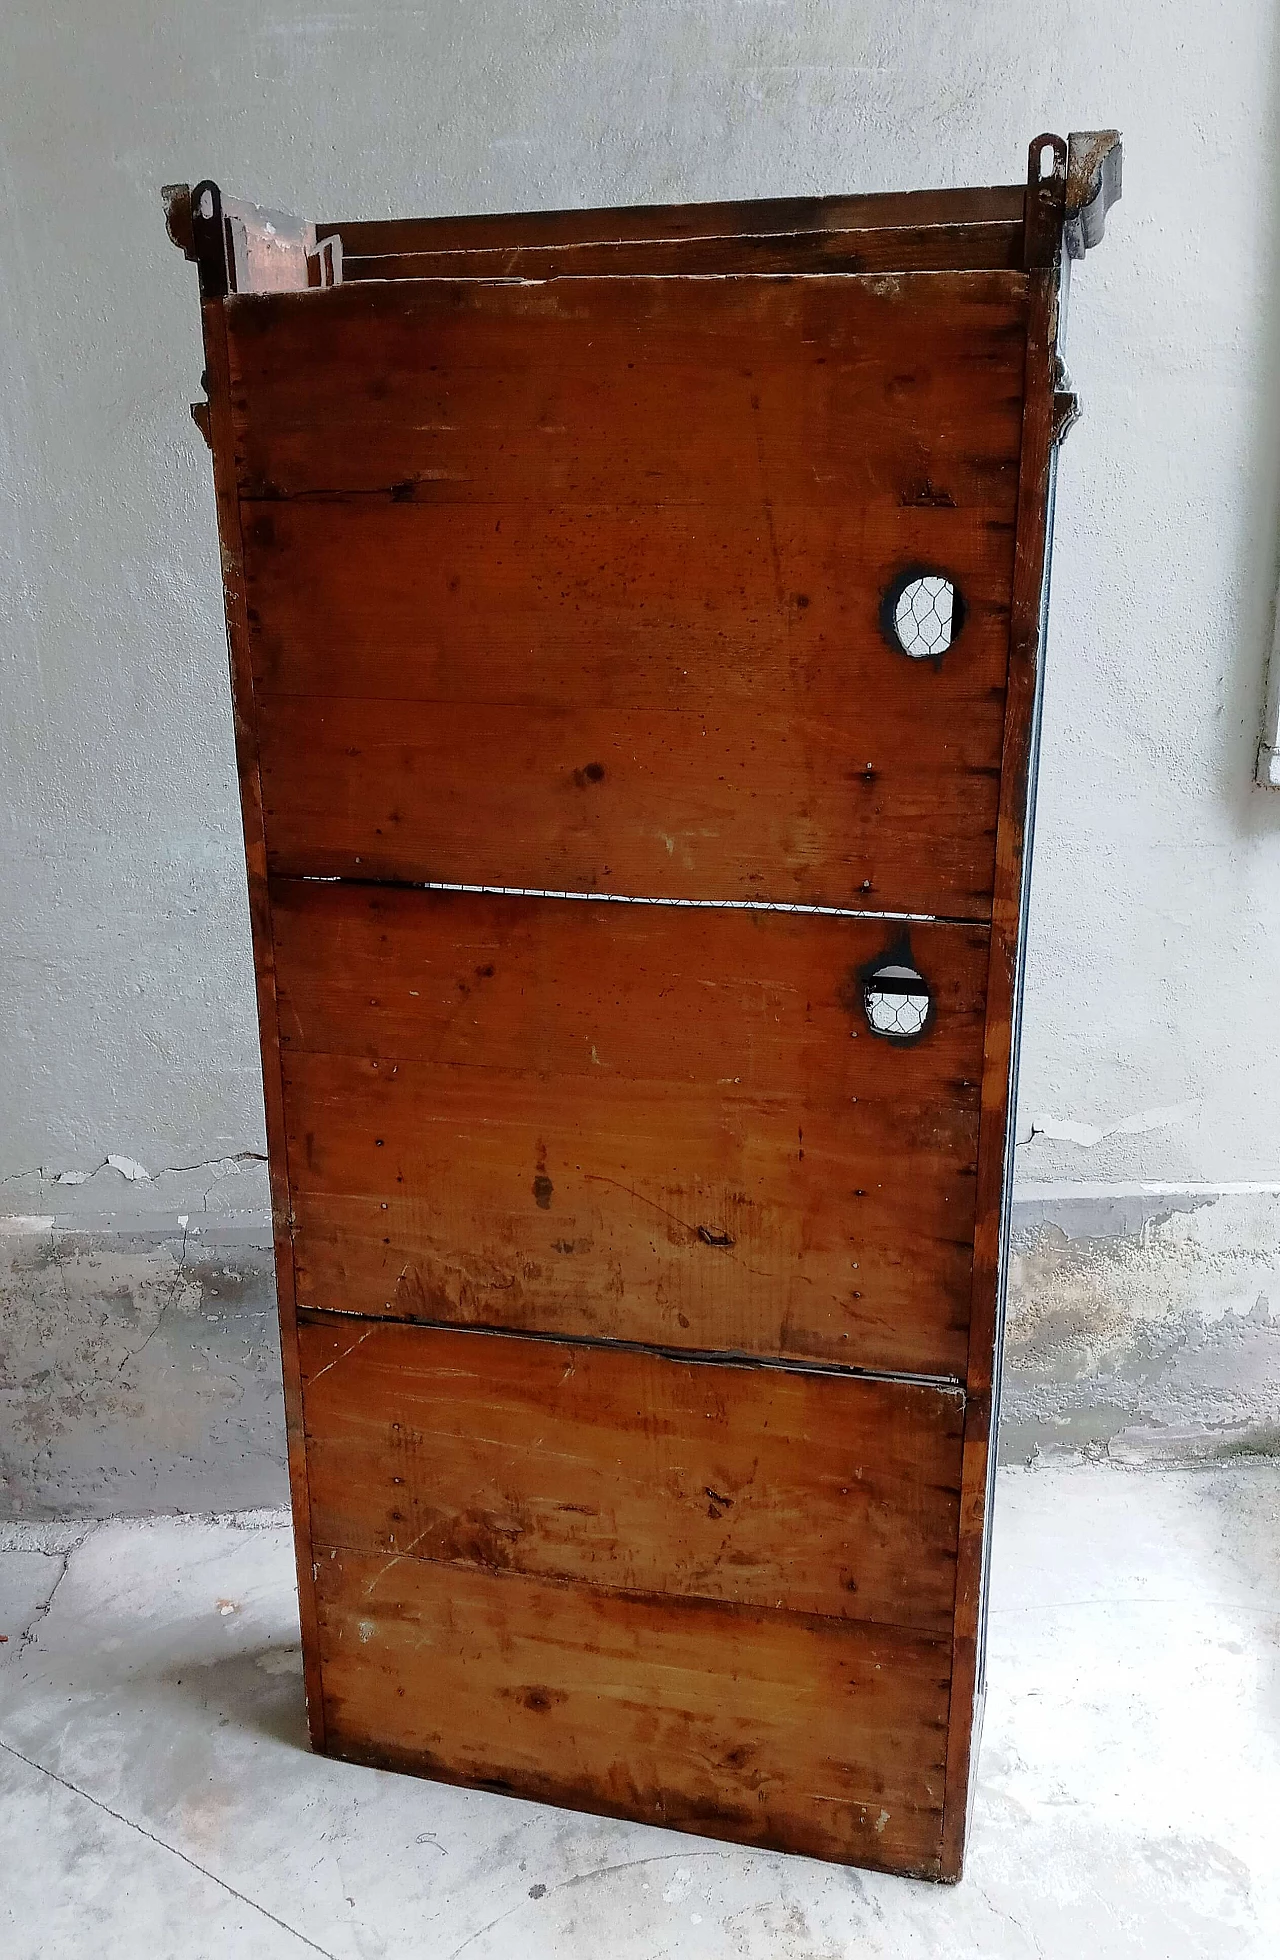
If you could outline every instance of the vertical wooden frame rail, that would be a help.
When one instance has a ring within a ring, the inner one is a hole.
[[[262,1067],[290,1485],[308,1726],[313,1746],[323,1752],[325,1739],[298,1350],[295,1274],[277,1007],[275,965],[252,668],[249,653],[239,495],[236,478],[225,304],[232,251],[218,187],[205,183],[192,192],[185,186],[166,187],[164,198],[171,238],[199,266],[205,400],[192,405],[192,416],[211,449],[230,673],[235,749],[243,829]]]
[[[1044,135],[1030,145],[1024,251],[1029,297],[1016,543],[986,1010],[971,1318],[966,1376],[966,1416],[942,1877],[958,1878],[962,1870],[970,1790],[981,1726],[984,1613],[998,1406],[997,1362],[1004,1312],[1024,911],[1029,882],[1028,807],[1043,670],[1042,632],[1047,606],[1047,553],[1063,236],[1066,219],[1067,143]]]
[[[1058,349],[1067,262],[1098,241],[1120,181],[1117,137],[1037,138],[1025,187],[719,206],[317,226],[225,199],[211,183],[165,192],[171,235],[199,267],[208,398],[192,410],[213,451],[261,1034],[308,1711],[314,1745],[337,1755],[720,1836],[952,1881],[961,1874],[978,1731],[1021,984],[1056,443],[1075,415]],[[898,596],[940,573],[951,581],[945,641],[923,660],[896,628]]]

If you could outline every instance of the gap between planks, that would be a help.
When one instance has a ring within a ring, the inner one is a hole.
[[[836,283],[896,284],[902,281],[996,279],[1008,281],[1010,293],[1019,294],[1028,287],[1027,273],[999,267],[972,269],[943,268],[853,271],[838,269],[816,271],[694,272],[559,272],[539,274],[441,274],[433,283],[498,287],[528,287],[558,284],[619,283],[714,284],[720,285]],[[397,278],[381,280],[365,277],[329,287],[227,294],[225,303],[233,309],[247,304],[312,302],[315,298],[382,284],[411,284],[413,279]],[[353,262],[368,262],[366,255],[352,254]],[[427,255],[405,253],[379,256],[412,257]],[[557,250],[561,247],[516,248]]]
[[[298,1301],[297,1313],[316,1321],[368,1322],[371,1330],[379,1326],[411,1328],[522,1341],[533,1341],[566,1347],[628,1352],[690,1365],[766,1370],[913,1387],[944,1393],[963,1403],[966,1399],[966,1388],[959,1378],[906,1371],[878,1370],[831,1362],[755,1355],[744,1351],[674,1347],[658,1343],[589,1334],[573,1334],[417,1317],[317,1306]],[[322,1371],[346,1358],[344,1353]]]
[[[437,244],[383,252],[353,252],[350,257],[364,264],[388,257],[400,259],[445,256],[463,257],[502,251],[547,251],[574,252],[718,244],[744,245],[781,240],[816,240],[873,239],[895,236],[904,230],[942,235],[960,230],[1000,232],[1016,227],[1019,221],[1006,216],[999,217],[922,220],[900,224],[789,227],[734,231],[647,234],[637,237],[613,237],[558,241],[523,240],[508,246],[489,242],[477,245]],[[339,222],[318,228],[324,236],[341,235],[344,229],[352,236],[360,221]],[[771,275],[744,273],[725,273],[700,276],[738,277]],[[1015,268],[976,268],[983,271]],[[933,268],[954,271],[968,268]]]
[[[342,874],[299,874],[273,869],[271,878],[286,878],[298,883],[329,883],[373,889],[391,889],[550,900],[661,907],[671,909],[695,909],[785,913],[809,916],[847,918],[910,924],[936,924],[984,931],[989,929],[989,920],[896,910],[827,906],[794,902],[738,899],[700,899],[499,886],[458,882],[359,877]]]

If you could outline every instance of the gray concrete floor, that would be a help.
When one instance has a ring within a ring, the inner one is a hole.
[[[657,1960],[852,1960],[853,1956],[1003,1960],[1218,1960],[1280,1954],[1280,1460],[1187,1472],[1058,1467],[1002,1472],[998,1505],[987,1719],[968,1872],[958,1889],[939,1888],[754,1852],[323,1761],[306,1751],[289,1534],[278,1516],[5,1528],[0,1547],[0,1929],[5,1960],[137,1959],[430,1956],[432,1960]]]

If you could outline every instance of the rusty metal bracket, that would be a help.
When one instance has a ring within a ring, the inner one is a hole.
[[[1051,444],[1056,447],[1061,445],[1080,418],[1082,412],[1078,397],[1072,392],[1055,392],[1053,400],[1053,417],[1051,435]]]
[[[192,225],[192,194],[188,184],[171,184],[161,187],[161,198],[165,208],[167,232],[172,242],[182,251],[187,259],[194,262],[197,256]]]
[[[1024,228],[1024,270],[1056,266],[1060,255],[1067,181],[1068,145],[1060,136],[1048,131],[1036,137],[1029,146]]]
[[[1081,417],[1082,409],[1078,395],[1074,391],[1068,371],[1060,354],[1055,359],[1055,367],[1051,442],[1054,447],[1060,446]]]
[[[1069,258],[1080,258],[1103,239],[1107,211],[1121,197],[1123,151],[1119,130],[1072,132],[1068,140],[1065,243]]]

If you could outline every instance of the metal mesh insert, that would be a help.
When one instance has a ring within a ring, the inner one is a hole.
[[[912,1040],[923,1032],[928,1021],[932,1002],[927,981],[912,967],[887,963],[868,977],[864,984],[864,1010],[871,1030],[892,1040]]]
[[[936,657],[946,652],[952,643],[955,612],[955,589],[950,580],[940,575],[921,575],[907,582],[898,598],[894,613],[894,630],[904,653],[913,658]]]

